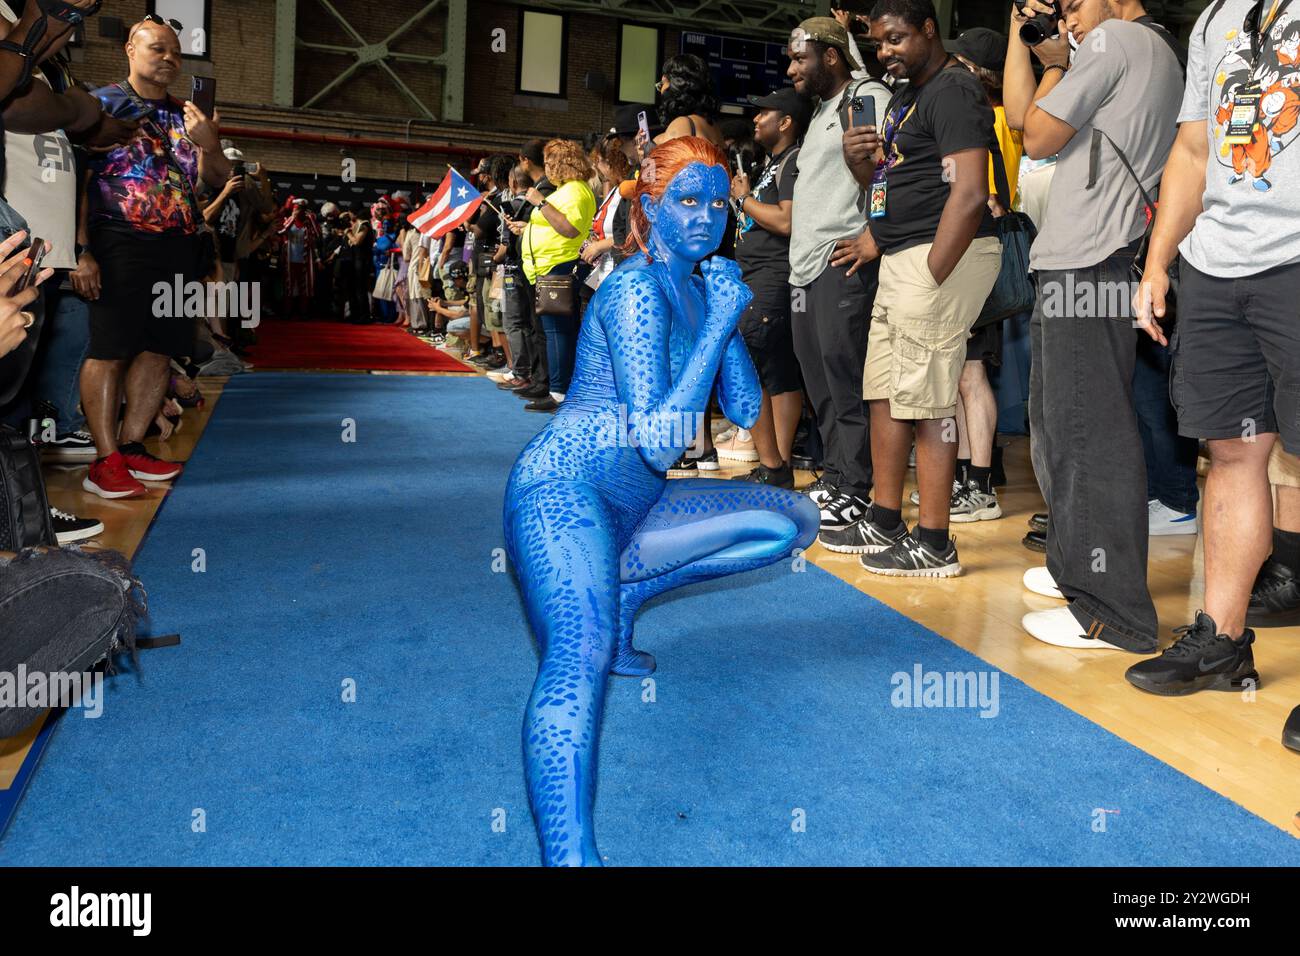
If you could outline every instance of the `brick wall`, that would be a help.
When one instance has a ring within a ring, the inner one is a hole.
[[[192,73],[215,76],[224,128],[306,131],[339,136],[458,145],[483,152],[512,151],[526,138],[557,135],[575,137],[607,126],[612,117],[617,73],[618,20],[583,14],[570,14],[565,98],[559,99],[521,95],[515,91],[520,19],[517,5],[470,0],[466,42],[465,123],[428,123],[378,65],[368,65],[307,109],[273,107],[275,3],[270,0],[213,0],[209,61],[185,60],[185,72],[172,88],[173,95],[187,97]],[[277,170],[339,176],[343,159],[354,158],[358,177],[437,181],[450,161],[464,171],[474,157],[234,137],[247,156]],[[367,42],[381,41],[425,6],[426,0],[335,0],[335,5]],[[126,60],[120,40],[100,37],[98,18],[90,20],[85,46],[73,51],[75,73],[94,86],[125,78]],[[295,58],[295,102],[305,103],[350,63],[349,57],[298,48]],[[348,46],[356,42],[316,0],[298,0],[298,35],[306,41]],[[441,110],[442,82],[440,69],[416,63],[396,63],[393,70],[436,116]],[[391,46],[397,52],[441,53],[447,12],[438,8]],[[103,7],[102,15],[119,17],[128,28],[146,13],[146,0],[115,0]],[[610,88],[600,94],[584,89],[585,73],[603,72]],[[677,51],[678,30],[661,28],[664,57]],[[492,52],[493,31],[505,30],[505,52]]]

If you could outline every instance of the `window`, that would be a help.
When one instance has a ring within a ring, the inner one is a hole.
[[[185,59],[210,59],[210,35],[211,19],[210,0],[150,0],[147,11],[165,20],[177,20],[182,26],[179,35],[182,54]]]
[[[567,50],[567,19],[565,15],[545,13],[529,10],[521,10],[517,90],[521,93],[559,97],[566,95]]]
[[[624,23],[620,25],[618,57],[618,77],[617,98],[619,102],[651,103],[655,102],[655,90],[661,75],[661,46],[659,29]]]

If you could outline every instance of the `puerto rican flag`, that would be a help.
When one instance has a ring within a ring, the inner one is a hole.
[[[421,234],[437,239],[468,220],[475,212],[483,200],[477,189],[454,169],[449,167],[447,175],[430,199],[421,207],[407,216],[408,220]]]

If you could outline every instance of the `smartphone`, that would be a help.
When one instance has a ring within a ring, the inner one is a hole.
[[[876,123],[875,110],[875,100],[869,97],[856,96],[850,99],[850,112],[849,119],[851,127],[868,126],[874,127]],[[867,103],[871,104],[868,109]]]
[[[190,101],[194,103],[204,114],[209,119],[213,118],[215,107],[215,97],[216,83],[215,78],[209,77],[193,76],[192,83]]]
[[[744,163],[743,157],[739,150],[733,150],[733,155],[736,167],[739,172],[747,176],[750,174]]]
[[[24,262],[24,270],[13,290],[15,294],[24,290],[33,282],[40,271],[42,261],[49,248],[48,244],[41,238],[33,238],[27,252]]]
[[[256,176],[260,171],[260,163],[254,162],[249,163],[244,163],[244,174],[250,176]]]
[[[648,155],[651,144],[647,115],[645,111],[639,111],[637,117],[639,130],[644,136],[645,143],[642,148],[643,156]]]

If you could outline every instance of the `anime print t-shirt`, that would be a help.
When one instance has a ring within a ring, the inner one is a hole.
[[[88,194],[91,228],[109,226],[152,235],[181,235],[194,233],[199,228],[188,193],[198,182],[199,149],[186,137],[182,103],[171,96],[163,100],[141,100],[153,110],[140,124],[141,135],[126,145],[103,154],[92,154],[88,164],[92,174]],[[139,112],[131,96],[120,85],[112,84],[94,92],[110,116],[133,117]],[[177,163],[170,162],[164,142],[169,142]]]
[[[1250,35],[1242,27],[1255,0],[1227,0],[1218,11],[1211,1],[1190,34],[1186,87],[1178,122],[1205,121],[1209,148],[1203,209],[1179,251],[1197,270],[1223,278],[1247,276],[1300,260],[1300,231],[1294,226],[1300,216],[1300,12],[1285,9],[1268,22],[1273,4],[1265,1],[1261,18],[1267,28],[1259,43],[1259,57],[1252,70]],[[1246,142],[1229,142],[1227,127],[1238,91],[1257,83],[1259,90],[1258,112]]]

